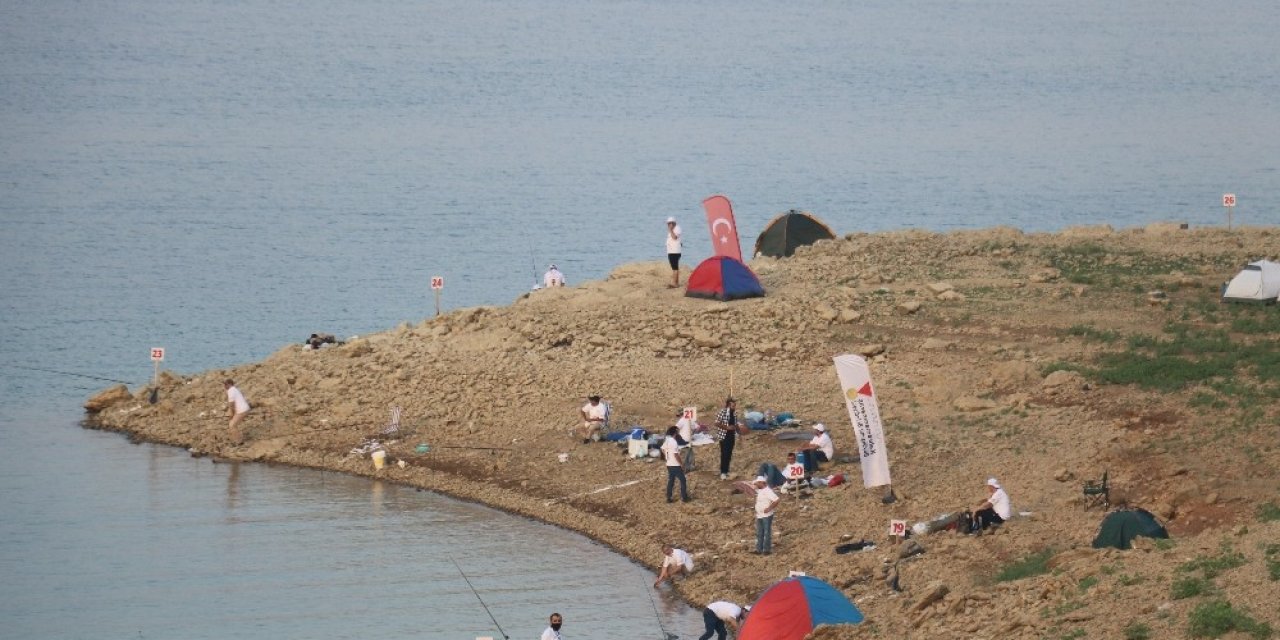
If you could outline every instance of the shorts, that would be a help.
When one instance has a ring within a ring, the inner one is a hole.
[[[670,267],[674,271],[679,270],[679,262],[681,257],[681,253],[669,253],[667,255]]]

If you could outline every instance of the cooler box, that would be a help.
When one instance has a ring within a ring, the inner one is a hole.
[[[628,457],[633,458],[644,458],[648,456],[649,442],[645,436],[646,434],[644,429],[637,428],[632,430],[631,437],[627,440],[628,450]]]

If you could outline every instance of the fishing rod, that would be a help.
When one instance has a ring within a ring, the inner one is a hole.
[[[529,253],[531,269],[531,273],[533,278],[533,288],[537,289],[539,284],[538,280],[536,264],[531,242],[529,245]]]
[[[666,631],[662,623],[661,617],[657,609],[655,600],[653,598],[652,591],[646,584],[645,591],[649,598],[660,630],[663,634],[664,640],[678,640],[679,636],[676,634],[670,633]],[[640,574],[643,582],[647,581],[647,576]]]
[[[477,598],[497,628],[499,632],[505,640],[509,640],[509,636],[505,634],[501,627],[470,581],[462,570],[460,566],[451,555],[450,559],[455,565],[455,566],[472,592]]]
[[[97,380],[114,382],[127,385],[134,384],[133,382],[98,376],[79,373],[62,371],[44,368],[27,366],[12,364],[5,365],[12,368],[57,374]]]

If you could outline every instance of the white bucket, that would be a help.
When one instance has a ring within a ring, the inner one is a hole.
[[[564,463],[568,461],[569,455],[570,454],[566,453],[563,452],[558,454],[558,458],[559,462]]]
[[[383,450],[375,450],[371,455],[375,469],[376,470],[381,470],[385,467],[386,452]]]

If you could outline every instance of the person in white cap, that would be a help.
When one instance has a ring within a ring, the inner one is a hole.
[[[665,544],[662,549],[664,558],[660,573],[654,583],[654,588],[658,588],[662,582],[680,575],[687,575],[692,572],[694,565],[691,555],[679,548],[675,548],[669,544]]]
[[[708,604],[703,612],[705,632],[698,640],[709,640],[715,634],[718,640],[725,640],[727,633],[726,625],[736,633],[739,625],[750,610],[750,606],[742,607],[727,601],[718,601]]]
[[[555,264],[551,264],[548,270],[544,275],[543,286],[546,288],[565,285],[565,281],[563,273],[559,270]]]
[[[1010,518],[1012,514],[1010,498],[996,479],[992,477],[987,480],[986,487],[988,495],[978,506],[973,514],[974,520],[973,527],[975,531],[984,530],[994,524],[1001,524]]]
[[[779,503],[780,498],[769,485],[766,476],[757,476],[753,482],[756,489],[755,515],[756,531],[756,548],[754,553],[768,556],[771,552],[771,545],[772,523],[776,507]]]
[[[680,286],[679,281],[679,263],[682,252],[682,229],[677,223],[675,217],[668,217],[666,221],[667,230],[666,243],[667,256],[672,273],[672,283],[668,288],[677,288]]]
[[[811,474],[818,468],[820,463],[829,462],[834,458],[834,444],[823,423],[818,423],[813,426],[814,437],[799,449],[805,452],[804,465],[807,473]]]

